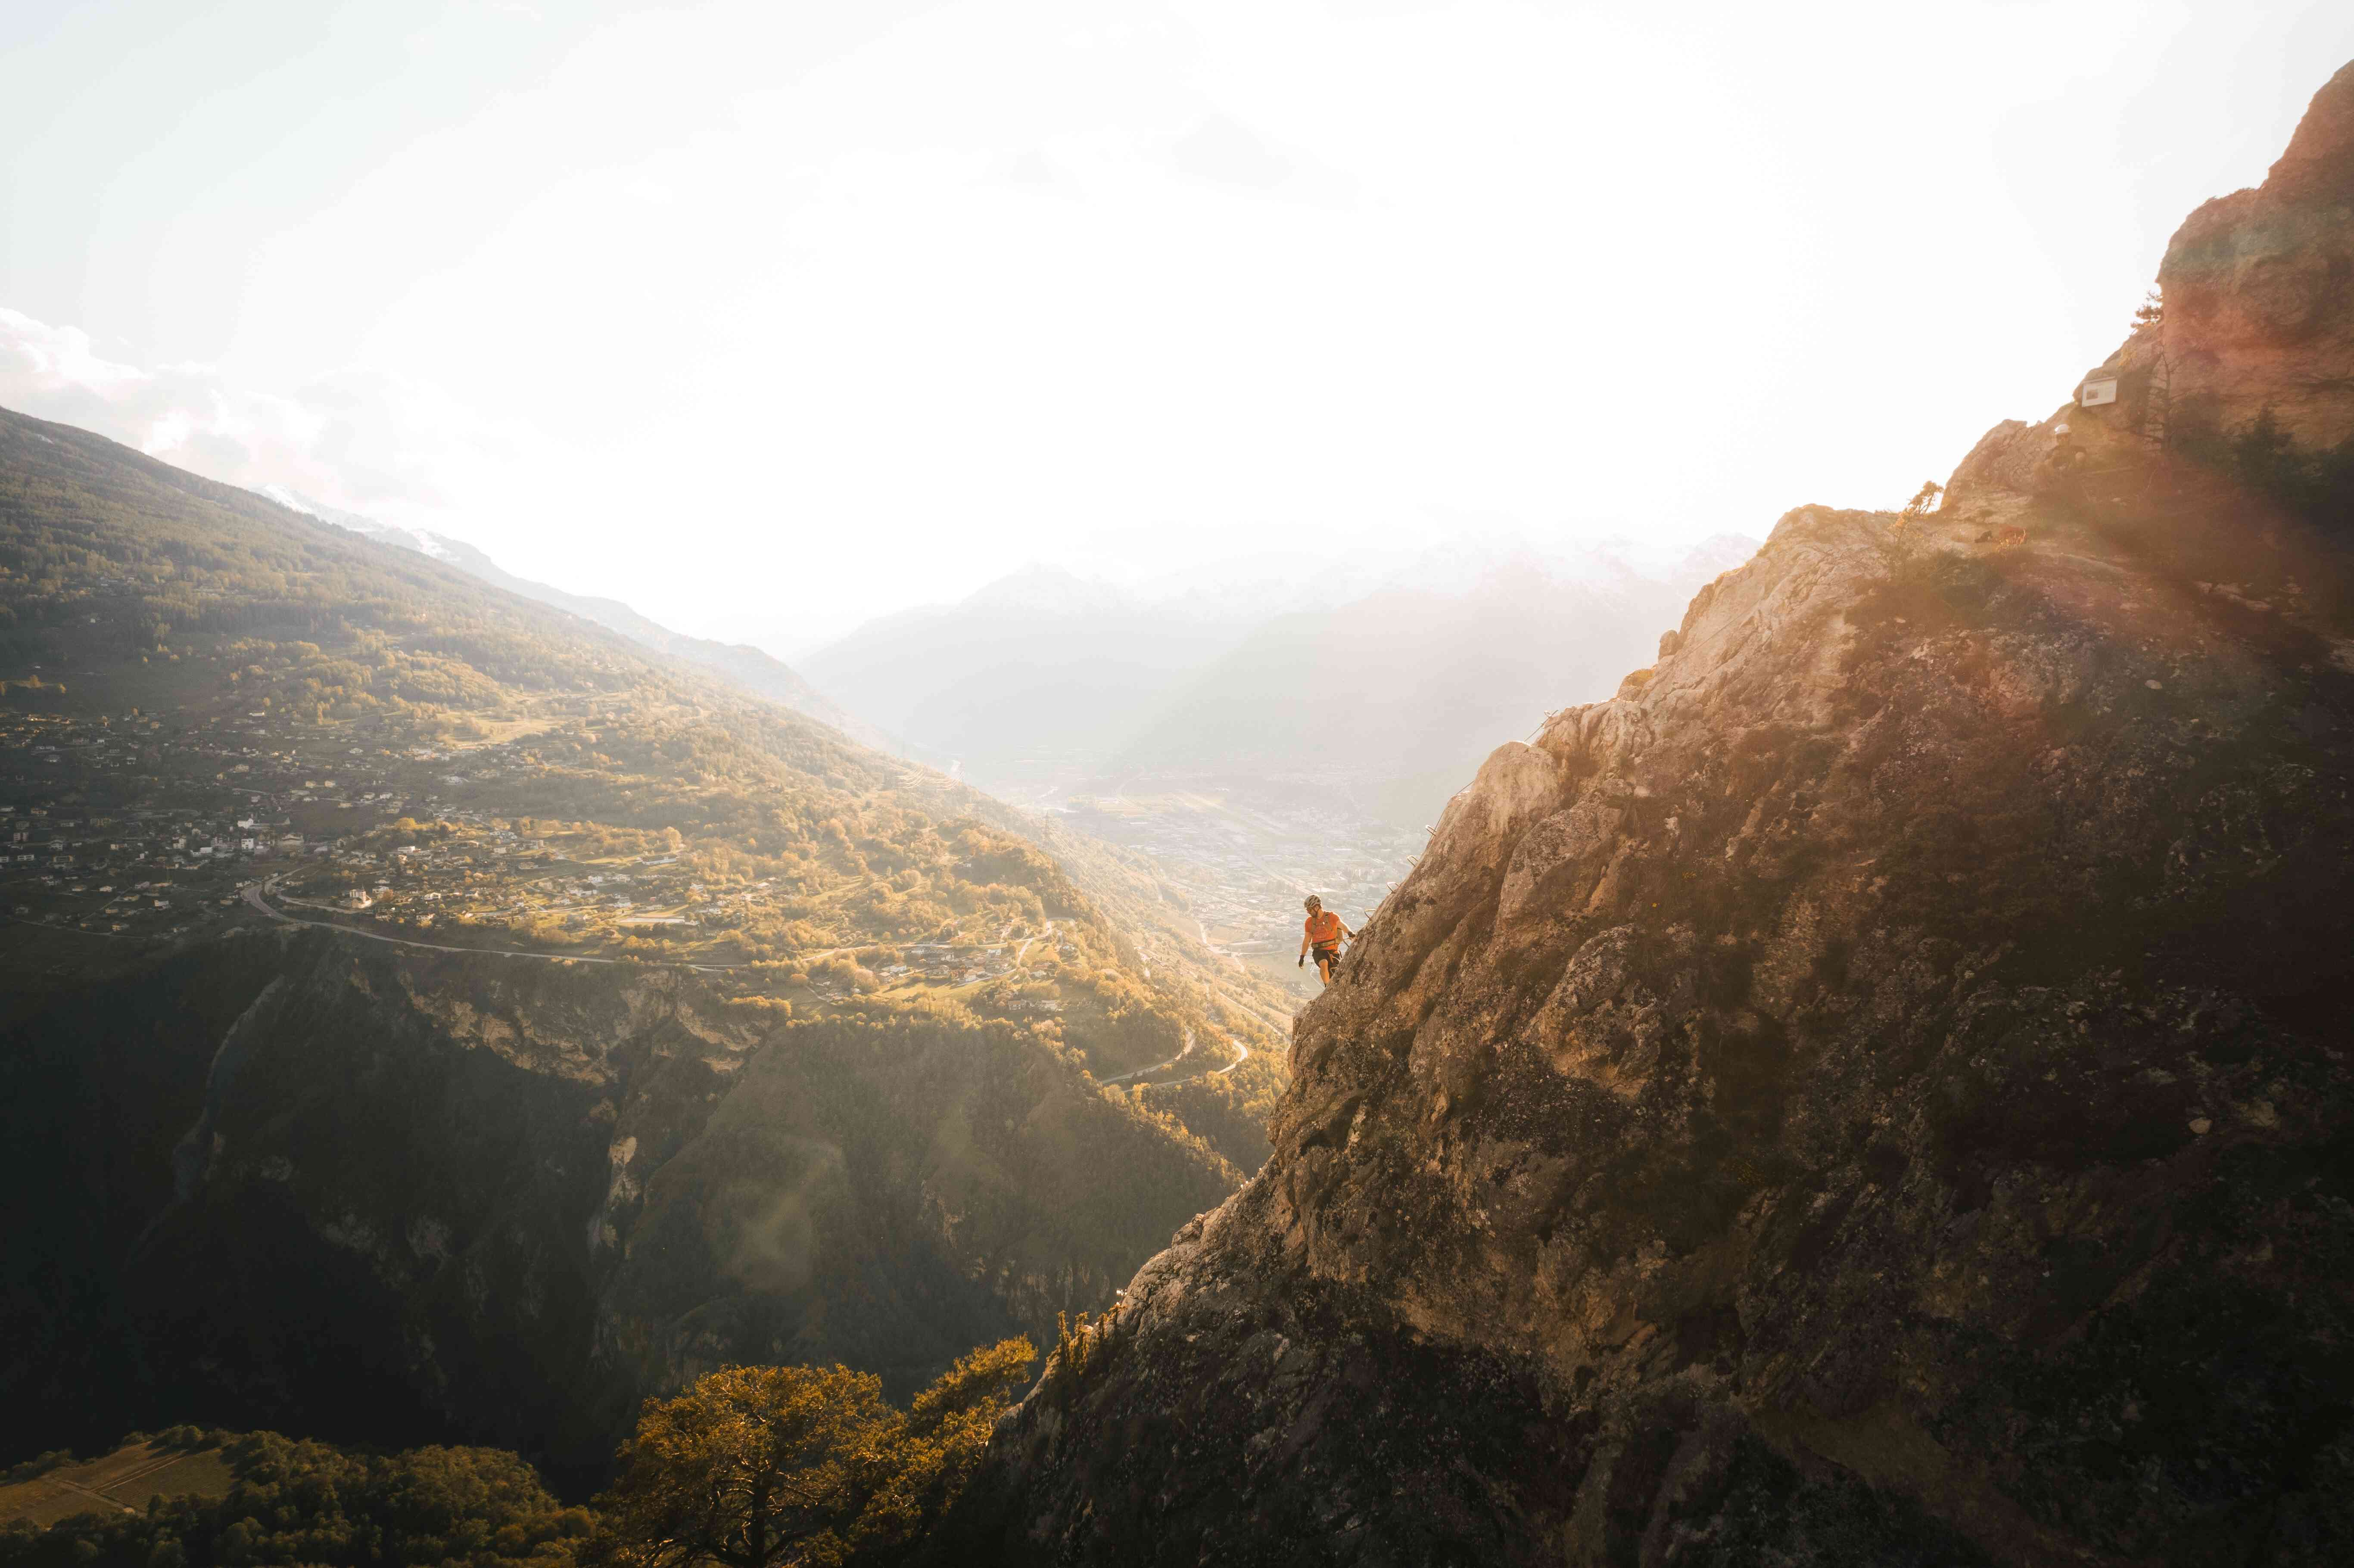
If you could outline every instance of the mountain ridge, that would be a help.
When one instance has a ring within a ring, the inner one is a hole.
[[[281,486],[264,486],[259,493],[292,510],[348,532],[440,560],[495,586],[600,625],[657,652],[715,670],[754,694],[779,702],[880,751],[905,755],[905,745],[828,701],[790,667],[749,644],[731,644],[677,632],[649,619],[620,600],[576,593],[507,572],[478,547],[451,535],[388,524],[324,505]]]
[[[1234,1199],[1187,1224],[1001,1428],[953,1550],[1004,1563],[1331,1562],[2325,1564],[2354,1543],[2354,1067],[2343,1049],[2354,970],[2354,517],[2301,477],[2348,449],[2281,451],[2253,378],[2225,406],[2221,446],[2165,429],[2147,397],[1998,426],[1962,465],[1944,509],[1919,516],[1797,508],[1754,559],[1698,594],[1653,665],[1490,756],[1323,995],[1299,1014],[1269,1163]],[[2255,224],[2211,309],[2166,307],[2170,353],[2195,360],[2274,297],[2273,277],[2320,274],[2354,224],[2354,139],[2326,140],[2332,164],[2226,207]],[[2317,367],[2354,310],[2342,292],[2299,326],[2291,369]],[[2184,226],[2161,277],[2216,250],[2212,207]],[[2318,96],[2307,122],[2348,123],[2353,66]],[[2267,214],[2319,189],[2285,243]]]
[[[899,611],[802,656],[811,683],[936,757],[959,758],[983,781],[1028,790],[1042,768],[1075,778],[1155,769],[1179,776],[1322,772],[1360,776],[1369,805],[1375,779],[1427,776],[1397,813],[1419,826],[1430,807],[1459,786],[1488,745],[1534,724],[1563,681],[1616,682],[1615,660],[1645,652],[1691,589],[1755,549],[1754,540],[1721,534],[1649,574],[1610,547],[1559,558],[1488,539],[1436,547],[1330,594],[1293,594],[1288,609],[1241,599],[1224,605],[1197,592],[1161,597],[1034,565],[987,586],[955,604]],[[1204,710],[1254,729],[1255,743],[1240,750],[1198,722]],[[1368,672],[1352,686],[1348,669]]]

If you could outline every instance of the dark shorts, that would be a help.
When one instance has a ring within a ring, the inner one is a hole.
[[[1337,945],[1316,945],[1311,951],[1311,959],[1320,966],[1327,963],[1337,966],[1341,959],[1341,950]]]

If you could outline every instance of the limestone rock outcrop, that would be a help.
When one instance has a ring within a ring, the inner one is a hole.
[[[2082,407],[2073,397],[2040,423],[2006,419],[1987,433],[1949,476],[1946,508],[1970,514],[1984,528],[2014,522],[2031,499],[2092,484],[2148,482],[2154,458],[2166,450],[2235,436],[2267,419],[2278,438],[2306,453],[2327,452],[2354,440],[2354,64],[2348,65],[2317,93],[2287,149],[2261,185],[2206,202],[2178,228],[2160,265],[2161,319],[2139,325],[2101,367],[2116,385],[2113,400]]]
[[[2349,66],[2322,89],[2264,185],[2209,202],[2193,213],[2173,237],[2158,272],[2165,309],[2163,328],[2135,350],[2136,360],[2155,359],[2161,348],[2170,366],[2175,418],[2209,418],[2227,428],[2240,426],[2270,408],[2285,430],[2306,445],[2327,447],[2354,436],[2354,66]]]
[[[1021,1563],[2317,1563],[2354,1549],[2354,567],[2345,546],[2226,512],[2146,514],[2041,493],[2021,424],[1997,429],[1967,465],[1975,503],[1917,522],[1806,506],[1785,516],[1755,559],[1702,591],[1650,673],[1491,757],[1295,1033],[1294,1072],[1262,1173],[1139,1273],[1111,1319],[1064,1351],[1000,1435],[947,1554]],[[2168,306],[2209,332],[2224,395],[2245,403],[2265,374],[2318,389],[2296,417],[2325,435],[2329,376],[2354,371],[2330,301],[2290,338],[2257,249],[2224,264],[2202,217],[2177,245],[2176,278],[2210,280],[2215,302]],[[2315,218],[2298,254],[2335,254],[2354,146],[2341,132],[2354,75],[2340,72],[2265,190],[2222,205],[2239,233],[2287,204]],[[1996,537],[1977,506],[2032,524]]]

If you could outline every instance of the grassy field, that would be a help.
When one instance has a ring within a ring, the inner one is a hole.
[[[218,1446],[188,1450],[144,1440],[127,1443],[103,1457],[64,1465],[0,1489],[0,1526],[19,1520],[44,1528],[80,1514],[143,1514],[150,1499],[188,1496],[209,1499],[227,1495],[234,1478]]]

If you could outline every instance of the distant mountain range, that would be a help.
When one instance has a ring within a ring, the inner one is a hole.
[[[1091,764],[1115,753],[1153,707],[1247,634],[1250,623],[1196,599],[1157,603],[1052,568],[1034,566],[994,582],[955,605],[912,609],[876,620],[804,657],[811,680],[842,705],[934,755],[960,760],[980,779],[1019,761],[1050,757]]]
[[[930,755],[960,760],[977,782],[1035,777],[1042,766],[1122,774],[1341,778],[1361,810],[1416,824],[1466,779],[1489,748],[1522,735],[1564,697],[1606,696],[1628,670],[1644,665],[1696,588],[1752,555],[1755,540],[1723,535],[1667,566],[1640,570],[1618,552],[1548,558],[1528,549],[1468,544],[1426,553],[1368,583],[1363,571],[1292,591],[1300,607],[1270,612],[1279,596],[1263,585],[1154,597],[1036,565],[989,585],[961,602],[884,617],[798,661],[811,682],[838,703]]]
[[[1109,771],[1352,775],[1355,804],[1369,814],[1410,826],[1426,822],[1497,745],[1523,737],[1568,691],[1582,699],[1608,695],[1628,671],[1647,663],[1695,588],[1715,574],[1697,567],[1668,581],[1625,572],[1565,580],[1543,562],[1523,556],[1453,588],[1391,586],[1336,609],[1275,618],[1189,678],[1108,760]]]

